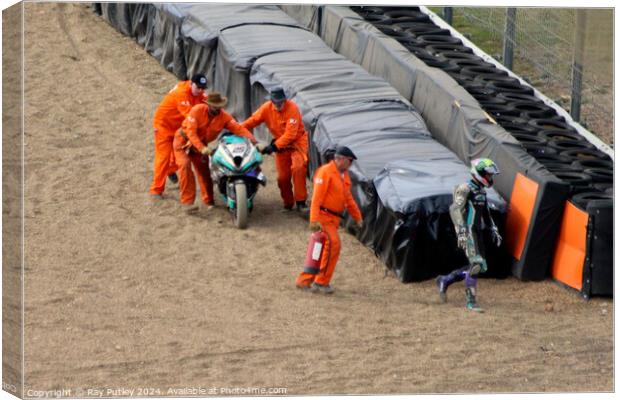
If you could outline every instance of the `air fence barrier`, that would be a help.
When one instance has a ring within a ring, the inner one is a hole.
[[[321,40],[275,6],[260,5],[250,6],[207,4],[148,5],[144,8],[131,4],[101,3],[95,7],[105,19],[122,32],[140,32],[135,41],[151,44],[146,50],[163,61],[162,65],[182,79],[199,70],[196,65],[209,73],[211,88],[221,91],[231,99],[229,110],[239,119],[244,119],[263,102],[268,90],[281,85],[299,106],[310,137],[310,175],[329,157],[336,145],[348,145],[359,157],[350,170],[353,185],[352,191],[365,216],[364,229],[355,231],[349,216],[344,221],[346,228],[373,251],[402,282],[428,279],[466,263],[464,256],[456,247],[456,237],[448,213],[454,186],[469,179],[469,169],[447,148],[432,138],[421,115],[389,84],[336,53]],[[489,270],[485,276],[504,277],[509,274],[505,252],[501,248],[488,254]],[[494,189],[488,193],[493,215],[502,229],[507,205]],[[491,239],[487,237],[487,248],[492,248]],[[166,48],[155,48],[154,42]],[[154,20],[166,28],[157,27]]]
[[[427,57],[427,53],[414,53],[413,38],[397,37],[404,32],[390,28],[388,21],[380,30],[348,7],[326,6],[283,6],[285,11],[320,34],[327,44],[340,54],[361,65],[371,73],[384,78],[419,110],[434,137],[453,151],[465,162],[480,156],[490,157],[497,162],[502,173],[496,180],[496,189],[509,202],[506,237],[509,251],[512,256],[512,274],[523,280],[540,280],[552,276],[555,280],[580,291],[583,296],[612,294],[613,259],[612,221],[599,216],[614,213],[610,186],[612,150],[582,127],[574,122],[566,112],[480,50],[422,6],[419,10],[426,23],[437,23],[434,31],[454,36],[482,61],[501,69],[504,74],[524,85],[537,102],[556,111],[560,118],[545,123],[558,130],[554,125],[560,126],[567,136],[574,135],[583,143],[585,138],[597,152],[582,151],[587,164],[589,155],[608,161],[608,171],[597,170],[592,176],[607,180],[596,185],[577,186],[583,177],[555,171],[555,162],[564,155],[545,158],[544,151],[554,152],[543,147],[541,156],[530,150],[536,146],[521,145],[516,137],[523,141],[523,136],[507,130],[482,108],[477,98],[464,89],[454,69],[444,68],[447,72],[430,66],[418,56]],[[571,210],[577,203],[581,204],[581,212],[589,214],[589,219]],[[577,234],[565,232],[576,225],[580,227]],[[413,12],[405,10],[404,15],[420,17]],[[584,168],[575,165],[562,168]],[[608,193],[595,192],[604,188]],[[584,160],[575,158],[577,165]]]

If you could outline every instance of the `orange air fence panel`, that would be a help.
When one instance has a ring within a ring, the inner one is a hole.
[[[567,201],[565,207],[551,272],[553,278],[577,290],[581,290],[583,283],[583,270],[586,252],[586,243],[587,227],[589,216],[587,213],[579,209],[571,203]]]
[[[526,240],[538,192],[539,187],[537,183],[519,173],[517,173],[513,188],[506,220],[506,241],[507,247],[516,260],[520,260]]]

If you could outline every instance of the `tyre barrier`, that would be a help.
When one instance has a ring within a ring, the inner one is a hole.
[[[450,31],[445,29],[440,29],[435,25],[431,24],[427,24],[415,22],[400,22],[392,24],[401,30],[410,34],[414,36],[419,36],[424,34],[431,35],[439,35],[450,36]]]
[[[514,108],[509,105],[487,104],[484,108],[488,113],[495,117],[506,116],[519,116],[520,112]]]
[[[452,51],[444,51],[446,52],[437,51],[437,58],[448,61],[454,60],[457,61],[466,60],[474,62],[480,62],[480,58],[472,53],[464,53]]]
[[[612,195],[613,197],[613,183],[594,183],[593,182],[592,187],[598,191],[601,192]]]
[[[577,141],[570,139],[556,139],[548,141],[549,146],[554,149],[558,151],[558,153],[569,150],[595,149],[594,146],[589,143],[582,141]]]
[[[383,7],[367,6],[361,6],[359,7],[352,7],[356,12],[365,17],[370,14],[383,15],[384,11]]]
[[[574,166],[584,169],[594,168],[597,169],[605,169],[613,171],[613,162],[609,160],[597,159],[583,159],[573,160],[571,159]]]
[[[477,67],[489,69],[496,67],[493,64],[464,58],[457,58],[443,57],[443,53],[438,53],[438,58],[442,59],[447,58],[450,63],[457,66],[462,69],[471,67],[475,68]],[[466,76],[470,76],[474,77],[477,75],[469,73],[472,70],[470,69],[465,72],[461,72]],[[502,101],[507,102],[503,98]]]
[[[567,130],[575,132],[577,131],[571,126],[564,121],[556,120],[558,119],[540,118],[536,118],[538,119],[533,119],[528,122],[528,124],[540,130]]]
[[[389,11],[385,12],[385,15],[393,19],[395,23],[403,22],[410,23],[426,23],[430,22],[430,18],[425,14],[420,12],[403,10],[397,10],[393,11]]]
[[[544,111],[538,112],[533,112],[527,113],[527,117],[530,119],[542,119],[544,118],[561,122],[566,122],[566,121],[563,117],[559,115],[553,110],[554,114],[550,114]]]
[[[456,66],[457,70],[455,71],[443,71],[445,72],[453,78],[459,85],[464,86],[468,84],[473,82],[471,78],[472,77],[465,76],[459,73],[460,68]],[[483,94],[489,95],[487,94],[491,91],[488,91]],[[449,63],[450,65],[454,65],[455,64]],[[479,93],[476,91],[474,91],[474,93]]]
[[[396,39],[410,39],[410,41],[415,43],[415,39],[410,33],[402,31],[398,28],[393,26],[390,24],[376,23],[378,24],[374,24],[375,27],[385,34],[392,37]]]
[[[566,150],[558,153],[576,160],[595,160],[600,159],[604,160],[611,161],[610,157],[597,149],[581,148],[578,149]]]
[[[519,134],[536,135],[536,131],[531,129],[525,125],[508,122],[503,122],[499,124],[505,129],[505,130],[514,135],[515,134]],[[543,142],[545,142],[544,139]]]
[[[518,140],[521,144],[534,144],[545,145],[546,142],[541,138],[537,136],[530,133],[513,133],[513,137]]]
[[[449,36],[451,31],[444,29],[440,29],[436,28],[432,29],[421,26],[414,26],[408,27],[407,24],[401,24],[402,29],[407,32],[411,34],[416,38],[423,35],[442,35]]]
[[[471,95],[474,97],[477,101],[478,99],[478,103],[484,107],[487,105],[508,105],[505,101],[501,99],[494,96],[489,96],[488,94],[484,93],[475,93]]]
[[[558,178],[563,180],[571,186],[571,193],[577,193],[576,189],[583,188],[589,188],[592,182],[592,178],[588,175],[584,173],[576,172],[561,171],[557,171],[555,174]]]
[[[428,22],[429,19],[422,19],[418,17],[411,17],[404,16],[400,17],[391,17],[393,21],[394,24],[398,26],[402,24],[404,24],[423,23]]]
[[[431,60],[427,60],[425,61],[427,65],[434,67],[443,69],[446,73],[457,73],[459,69],[459,68],[453,65],[446,61],[441,61],[437,59],[433,59]]]
[[[482,83],[487,86],[492,85],[497,83],[502,84],[506,84],[518,86],[520,84],[517,79],[509,76],[498,73],[499,74],[494,74],[475,76],[474,80]],[[494,90],[498,93],[502,93],[501,88],[497,87]]]
[[[593,168],[590,168],[583,170],[583,173],[591,177],[592,183],[609,183],[613,184],[613,171],[606,169]]]
[[[491,80],[494,78],[508,77],[507,73],[498,69],[494,66],[489,67],[481,65],[477,65],[475,66],[467,66],[462,68],[460,72],[465,76],[469,76],[473,78],[479,77],[485,80]]]
[[[434,44],[423,46],[428,50],[437,57],[442,54],[448,53],[467,54],[467,50],[472,50],[461,45],[442,43],[436,43]]]
[[[406,48],[412,47],[417,49],[417,45],[416,40],[413,36],[409,35],[404,35],[402,36],[394,36],[393,38]],[[435,58],[431,55],[429,53],[429,55],[433,61]]]
[[[385,12],[398,11],[408,11],[421,13],[421,11],[419,7],[415,6],[383,6],[382,8],[382,12],[387,13]]]
[[[501,116],[496,118],[496,122],[500,124],[500,125],[507,124],[519,125],[523,131],[524,130],[535,133],[539,131],[534,128],[527,125],[527,120],[520,116]]]
[[[581,192],[571,197],[570,201],[582,209],[586,209],[589,202],[593,201],[604,200],[609,200],[613,201],[613,197],[608,194],[597,192]]]
[[[426,49],[419,47],[414,43],[407,41],[401,44],[406,48],[418,58],[425,62],[428,61],[435,61],[437,60],[434,55],[427,51]]]
[[[381,14],[374,13],[370,13],[365,15],[365,19],[369,22],[373,24],[383,24],[388,25],[392,23],[392,19],[385,15]]]
[[[495,92],[493,90],[486,87],[477,82],[470,81],[468,78],[458,74],[457,81],[458,82],[460,78],[464,82],[461,86],[465,87],[472,96],[481,96],[494,97]]]
[[[460,39],[455,38],[451,36],[441,35],[419,35],[416,39],[421,47],[424,47],[432,45],[451,45],[455,46],[457,45],[463,47]]]
[[[544,104],[543,101],[531,95],[529,95],[518,93],[506,92],[498,93],[498,97],[503,99],[509,102],[526,102],[538,104]]]
[[[513,107],[520,111],[523,117],[527,119],[536,117],[537,118],[545,118],[554,116],[557,112],[552,108],[543,104],[526,101],[512,101],[514,102],[509,102]]]
[[[534,93],[533,89],[522,85],[516,82],[503,81],[498,79],[496,79],[488,84],[492,86],[499,92],[506,92],[523,94],[527,95],[531,95]],[[510,79],[515,79],[514,77]]]
[[[490,94],[494,96],[498,93],[496,91],[492,89],[487,87],[486,83],[484,81],[476,80],[476,78],[472,79],[463,75],[463,79],[467,79],[467,82],[464,86],[465,89],[469,91],[469,90],[478,91],[483,91]]]
[[[539,121],[541,126],[533,125],[537,128],[546,129],[571,129],[552,107],[544,105],[541,100],[533,96],[533,88],[522,85],[518,79],[507,76],[506,72],[498,69],[491,64],[474,55],[470,48],[462,49],[463,45],[460,39],[446,35],[444,31],[442,35],[417,35],[420,44],[425,45],[440,43],[448,43],[459,46],[457,48],[448,50],[452,53],[471,54],[463,58],[469,61],[460,61],[459,56],[447,57],[435,48],[428,49],[431,54],[443,59],[456,60],[450,63],[461,67],[458,73],[444,64],[432,62],[426,56],[424,60],[428,65],[443,69],[467,90],[476,90],[470,94],[480,102],[483,109],[496,118],[514,114],[513,110],[497,108],[499,101],[483,99],[479,96],[482,92],[467,85],[468,77],[487,82],[491,90],[516,101],[513,105],[515,109],[521,111],[524,118]],[[413,17],[417,18],[425,14],[418,10],[412,10],[408,12],[402,8],[393,9],[383,8],[383,13],[386,18],[405,17]],[[423,29],[430,30],[434,28],[442,29],[429,20],[425,20],[423,24]],[[416,21],[407,24],[406,29],[415,29]],[[353,7],[360,15],[365,16],[365,12],[358,7]],[[375,13],[380,6],[372,9]],[[513,132],[517,129],[513,126]],[[477,61],[481,65],[476,65]]]
[[[547,130],[543,129],[538,131],[538,135],[548,141],[559,140],[571,140],[575,142],[581,142],[585,143],[590,144],[585,138],[573,130],[558,129],[556,130]],[[529,127],[535,129],[537,128]]]
[[[329,38],[330,44],[342,54],[354,60],[361,60],[361,54],[368,58],[370,49],[378,57],[386,57],[386,63],[379,64],[363,61],[369,72],[385,77],[420,109],[428,124],[433,127],[433,134],[465,160],[479,154],[486,154],[496,158],[501,154],[508,155],[513,147],[500,144],[506,133],[493,137],[497,130],[482,122],[471,107],[459,107],[469,100],[458,91],[452,89],[455,80],[476,99],[484,101],[480,82],[497,96],[509,96],[508,107],[511,102],[530,101],[536,104],[546,104],[534,95],[534,90],[512,76],[496,77],[497,82],[493,82],[487,77],[474,77],[473,83],[460,71],[456,73],[450,71],[451,80],[445,80],[440,76],[399,55],[389,40],[379,37],[371,30],[360,32],[354,22],[356,18],[342,8],[326,7],[331,19],[327,25],[325,37]],[[514,228],[520,226],[513,239],[507,238],[507,243],[512,241],[514,261],[513,273],[517,278],[525,280],[538,280],[549,276],[551,263],[553,239],[559,230],[563,203],[567,198],[569,186],[546,177],[553,176],[540,165],[559,163],[570,165],[576,158],[562,155],[544,145],[530,143],[521,146],[541,163],[523,165],[522,161],[534,162],[532,158],[522,156],[518,151],[508,156],[504,167],[500,166],[504,173],[496,186],[502,190],[507,175],[514,184],[512,191],[503,191],[511,200],[511,208],[519,210],[520,215],[531,215],[524,226],[517,217],[508,224]],[[547,108],[517,115],[506,115],[506,109],[488,111],[481,106],[499,125],[510,124],[515,133],[532,133],[537,137],[541,131],[562,130],[573,130],[560,115],[549,115]],[[355,38],[351,44],[370,43],[364,48],[346,45],[332,39],[334,33],[343,31]],[[530,191],[537,194],[531,200],[534,205],[531,209],[524,204],[513,206],[513,200]],[[431,102],[421,93],[426,90],[438,90],[443,97]],[[433,109],[448,113],[451,109],[456,122],[446,123]],[[443,60],[470,58],[457,56],[446,57],[434,50],[432,55]],[[531,125],[531,112],[540,121]],[[386,65],[394,66],[397,75],[386,69]],[[470,135],[477,134],[480,141],[472,142]],[[553,219],[544,219],[553,209]],[[551,238],[542,243],[540,237]],[[473,50],[464,50],[469,54],[473,54]],[[546,250],[538,252],[534,248]],[[542,270],[536,266],[543,264]],[[496,101],[491,104],[497,108]],[[522,124],[521,130],[516,125]]]

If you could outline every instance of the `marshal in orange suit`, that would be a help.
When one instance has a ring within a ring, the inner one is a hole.
[[[194,204],[196,193],[195,176],[192,170],[192,165],[196,172],[201,191],[201,199],[208,209],[214,205],[213,186],[209,166],[209,160],[210,150],[207,144],[216,139],[223,128],[239,136],[246,137],[256,144],[256,139],[248,130],[244,128],[228,113],[223,108],[227,103],[227,98],[216,92],[211,92],[205,103],[194,106],[180,128],[175,134],[173,146],[175,155],[179,169],[179,179],[180,201],[186,212],[192,212],[198,209]]]
[[[284,90],[278,87],[270,92],[270,101],[266,102],[247,119],[241,124],[249,130],[265,122],[274,139],[271,144],[263,150],[263,154],[275,153],[278,186],[286,210],[291,210],[296,204],[298,211],[307,211],[306,202],[307,198],[306,179],[307,168],[308,136],[303,124],[301,114],[297,105],[291,100],[287,99]]]
[[[361,228],[363,222],[361,213],[350,192],[351,183],[348,170],[353,161],[357,159],[353,152],[347,146],[341,146],[336,149],[335,159],[317,169],[314,178],[314,187],[310,209],[310,222],[309,226],[312,231],[321,230],[328,236],[320,260],[320,269],[317,275],[307,271],[302,271],[296,280],[296,286],[301,289],[307,289],[328,294],[332,293],[333,289],[330,284],[340,253],[341,243],[338,233],[338,229],[342,213],[346,210]]]
[[[155,151],[153,180],[149,192],[154,199],[161,199],[164,190],[167,177],[174,183],[178,180],[176,174],[177,168],[173,152],[173,141],[176,130],[180,128],[183,121],[194,105],[202,103],[207,97],[204,91],[207,86],[207,78],[202,74],[195,74],[191,80],[179,82],[163,99],[155,112],[153,124]]]

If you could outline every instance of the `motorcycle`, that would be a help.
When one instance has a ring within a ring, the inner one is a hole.
[[[220,136],[217,147],[210,160],[210,166],[212,178],[217,187],[231,214],[234,225],[239,229],[243,229],[247,227],[249,213],[253,211],[253,202],[258,190],[259,185],[266,186],[266,178],[262,173],[260,167],[263,160],[262,156],[256,147],[246,138],[240,137],[228,132]]]

